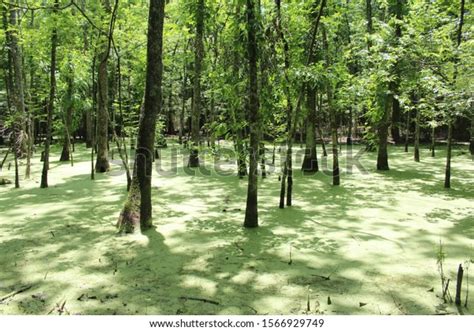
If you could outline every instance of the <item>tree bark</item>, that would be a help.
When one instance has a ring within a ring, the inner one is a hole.
[[[451,186],[451,180],[450,182],[451,176],[451,164],[452,144],[452,140],[453,124],[451,119],[449,119],[448,126],[447,150],[447,155],[445,171],[445,178],[444,187],[446,188],[450,188]]]
[[[401,142],[400,129],[400,118],[401,120],[400,104],[398,98],[394,97],[392,107],[392,118],[391,133],[395,144],[399,144]],[[397,20],[395,24],[395,43],[397,47],[400,43],[400,39],[402,36],[401,21],[403,18],[403,0],[396,0],[393,10],[395,12],[395,16]],[[393,93],[398,96],[400,85],[400,72],[398,60],[394,65],[395,76],[393,84]]]
[[[406,113],[406,120],[405,137],[405,151],[407,154],[408,150],[409,143],[410,125],[410,113],[408,110]]]
[[[383,115],[382,113],[382,118],[378,125],[377,131],[378,135],[378,149],[377,166],[377,170],[382,171],[389,170],[388,157],[388,132],[390,124],[390,110],[392,106],[393,95],[390,89],[389,90],[384,97],[384,101],[382,107]]]
[[[249,109],[250,143],[250,155],[247,198],[246,210],[245,214],[244,227],[249,228],[258,227],[258,175],[259,135],[259,108],[258,81],[257,62],[258,58],[257,51],[257,39],[256,35],[257,21],[255,17],[255,7],[254,0],[247,0],[247,22],[248,38],[247,51],[249,67],[249,86],[248,90],[249,98],[248,109]]]
[[[204,0],[198,0],[197,4],[196,19],[195,51],[193,98],[192,111],[192,123],[191,127],[192,133],[192,145],[190,150],[189,163],[189,167],[199,167],[199,154],[200,132],[201,99],[201,80],[202,62],[204,54],[203,33],[204,35],[204,23],[205,7]]]
[[[163,68],[162,58],[163,46],[163,34],[164,12],[165,2],[161,0],[150,0],[148,27],[147,58],[146,81],[145,97],[143,110],[140,117],[134,172],[132,182],[126,203],[120,215],[118,223],[119,232],[126,233],[133,233],[139,228],[143,231],[152,227],[152,211],[151,192],[152,164],[156,123],[157,117],[161,109]]]
[[[417,106],[416,110],[415,125],[415,131],[414,150],[414,158],[415,162],[420,162],[420,152],[419,148],[420,142],[420,111]]]
[[[101,35],[101,43],[102,51],[99,55],[99,60],[97,80],[97,105],[96,136],[95,138],[97,146],[97,153],[96,157],[95,172],[102,173],[109,171],[110,167],[108,156],[108,128],[109,122],[108,105],[108,62],[110,50],[110,35]],[[111,9],[109,0],[102,0],[102,4],[106,13],[111,13]]]
[[[444,188],[451,188],[451,163],[452,145],[453,123],[454,120],[449,113],[448,116],[448,137],[447,156],[445,172],[445,179]],[[460,9],[459,22],[457,34],[457,41],[456,48],[458,49],[461,43],[462,39],[462,30],[464,22],[464,14],[465,0],[460,0]],[[457,72],[459,59],[455,56],[454,65],[454,74],[452,87],[456,86]]]
[[[60,162],[65,162],[71,160],[71,147],[70,134],[72,126],[73,106],[73,87],[74,79],[72,69],[69,75],[66,80],[67,80],[67,85],[66,98],[64,108],[65,108],[64,121],[64,132],[63,145],[62,152],[60,158]]]
[[[308,114],[306,124],[306,143],[305,154],[302,167],[302,171],[306,173],[314,173],[319,170],[316,147],[315,129],[316,115],[316,90],[313,88],[307,88],[307,108]]]
[[[431,156],[434,157],[435,157],[435,149],[436,145],[435,136],[435,128],[433,125],[431,135]]]
[[[54,109],[54,101],[56,93],[56,62],[58,39],[56,24],[56,22],[54,22],[55,25],[52,31],[51,40],[51,52],[50,75],[50,87],[49,100],[47,108],[47,128],[44,152],[44,157],[41,181],[40,188],[48,188],[48,178],[50,146],[51,142],[52,134],[52,121]],[[54,13],[57,14],[58,9],[59,5],[59,1],[55,0],[54,9]]]
[[[470,137],[470,143],[469,148],[471,155],[474,159],[474,110],[471,116],[471,120]]]

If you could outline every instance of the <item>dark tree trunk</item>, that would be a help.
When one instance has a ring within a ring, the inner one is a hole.
[[[391,134],[395,144],[399,144],[401,142],[400,127],[401,113],[399,100],[394,96],[392,106],[392,119]],[[395,26],[395,43],[397,47],[400,43],[400,39],[402,36],[401,22],[403,19],[403,0],[396,0],[393,10],[397,20]],[[395,78],[393,84],[393,91],[392,91],[395,95],[399,95],[400,79],[400,72],[399,65],[398,61],[394,64]]]
[[[435,128],[433,125],[431,135],[431,156],[434,157],[435,157],[435,149],[436,145],[435,136]]]
[[[409,144],[410,124],[410,112],[407,111],[406,116],[406,120],[405,137],[405,151],[407,154],[408,150]]]
[[[302,167],[302,171],[306,173],[314,173],[319,170],[316,147],[315,129],[316,115],[316,90],[312,88],[307,88],[307,107],[308,115],[306,123],[306,145],[304,158]]]
[[[51,54],[50,77],[50,87],[49,100],[47,108],[47,125],[45,145],[44,152],[44,158],[41,181],[40,188],[48,188],[48,182],[49,158],[52,132],[52,120],[54,109],[54,101],[56,93],[56,54],[58,41],[57,30],[55,26],[52,31],[51,42]],[[59,6],[59,1],[55,0],[54,8],[55,7],[54,11],[56,14]]]
[[[258,227],[258,188],[257,184],[258,178],[257,170],[258,172],[259,124],[259,99],[258,90],[257,55],[256,21],[254,0],[247,0],[247,18],[248,40],[247,48],[249,68],[249,86],[248,90],[249,96],[249,101],[248,105],[249,109],[250,143],[250,161],[248,187],[244,226],[248,228]]]
[[[183,71],[182,84],[181,88],[182,100],[181,109],[179,119],[179,144],[183,143],[184,132],[185,118],[184,120],[185,114],[186,104],[187,98],[186,94],[187,88],[187,73],[186,68],[187,64],[184,60]],[[187,48],[184,49],[184,55],[186,52]],[[186,59],[186,56],[183,57]]]
[[[66,99],[64,121],[65,130],[64,131],[63,145],[62,152],[60,158],[60,162],[71,161],[71,139],[70,134],[72,126],[73,104],[73,84],[74,80],[72,71],[67,78],[67,85]]]
[[[332,173],[333,179],[333,185],[336,186],[340,185],[340,171],[339,166],[338,147],[337,124],[335,110],[332,105],[333,97],[331,87],[328,87],[328,93],[327,91],[329,109],[330,115],[331,133],[332,141],[333,165],[333,169]]]
[[[108,128],[109,122],[108,105],[109,107],[108,98],[108,62],[110,50],[110,35],[101,35],[101,44],[102,50],[99,56],[99,60],[97,82],[97,105],[96,136],[95,138],[97,146],[97,151],[95,168],[96,172],[101,173],[109,171],[110,167],[108,156]],[[111,10],[109,0],[102,0],[103,7],[107,13],[111,13]]]
[[[390,110],[392,106],[393,94],[389,90],[386,95],[382,106],[383,116],[378,126],[378,149],[377,166],[377,170],[382,171],[389,170],[388,157],[388,132],[390,124]]]
[[[454,119],[448,114],[448,131],[447,156],[445,172],[445,179],[444,188],[451,188],[451,165],[452,143],[453,127],[453,123]],[[459,22],[457,34],[457,41],[456,48],[459,48],[462,38],[462,31],[464,20],[464,14],[465,0],[460,0],[460,9]],[[454,69],[453,86],[457,85],[456,84],[458,65],[459,59],[456,57],[454,61]]]
[[[192,123],[191,127],[192,133],[192,146],[190,150],[189,167],[199,167],[199,154],[200,132],[201,99],[201,80],[202,62],[204,54],[203,33],[204,35],[204,23],[205,7],[204,0],[198,0],[197,4],[196,19],[195,51],[194,75],[194,79],[192,113]]]
[[[164,12],[165,2],[160,0],[150,0],[148,27],[147,63],[146,76],[146,84],[144,106],[140,118],[134,174],[127,200],[119,218],[118,225],[119,231],[125,233],[134,233],[139,227],[142,231],[151,228],[152,222],[151,184],[152,174],[152,164],[156,123],[156,120],[161,108],[162,96],[162,88],[163,66],[162,60],[163,42],[163,34]]]
[[[420,151],[419,147],[420,143],[420,111],[417,106],[416,110],[415,123],[415,130],[414,149],[414,158],[415,162],[420,162]]]
[[[452,144],[452,138],[453,124],[451,119],[449,119],[448,128],[447,150],[447,155],[445,173],[445,178],[444,187],[446,188],[450,188],[451,186],[451,164]]]
[[[474,111],[473,114],[471,116],[471,120],[470,137],[470,142],[469,149],[472,157],[473,156],[474,158]]]

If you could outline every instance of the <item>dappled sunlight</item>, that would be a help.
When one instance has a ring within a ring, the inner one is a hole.
[[[1,256],[0,295],[25,284],[33,284],[32,289],[0,305],[1,314],[47,313],[65,300],[68,312],[75,314],[296,314],[304,313],[349,314],[420,314],[455,313],[452,306],[444,305],[440,297],[440,282],[436,262],[436,252],[441,239],[447,254],[445,265],[447,277],[454,279],[457,265],[473,257],[474,221],[473,163],[465,154],[454,156],[453,190],[442,189],[443,154],[416,164],[399,149],[391,148],[390,153],[396,155],[389,172],[377,172],[373,169],[375,154],[366,152],[360,159],[366,170],[343,173],[341,187],[332,187],[330,176],[321,172],[303,177],[295,162],[294,207],[278,209],[280,183],[278,173],[269,173],[267,178],[259,181],[259,202],[260,228],[245,230],[242,226],[245,210],[247,179],[238,179],[233,161],[233,176],[188,175],[183,170],[183,163],[177,162],[178,172],[175,176],[155,173],[152,186],[154,229],[141,234],[122,236],[116,234],[115,224],[126,195],[124,174],[98,174],[95,181],[90,180],[86,150],[79,148],[76,166],[63,164],[51,171],[51,187],[46,190],[37,189],[40,165],[36,157],[33,164],[33,179],[22,183],[22,188],[0,187]],[[169,165],[168,150],[161,151],[163,167]],[[309,298],[311,310],[306,312]],[[470,298],[468,307],[474,304]]]

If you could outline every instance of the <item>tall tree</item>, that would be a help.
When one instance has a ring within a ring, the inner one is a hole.
[[[259,125],[259,107],[258,80],[257,62],[258,60],[257,28],[258,24],[255,13],[255,4],[254,0],[247,0],[247,52],[249,69],[248,102],[248,117],[250,129],[250,140],[249,167],[247,199],[244,226],[248,228],[258,227],[258,175],[259,137]]]
[[[152,222],[151,186],[152,172],[152,164],[154,147],[156,123],[157,117],[161,109],[162,105],[163,51],[163,36],[164,14],[165,1],[161,0],[150,0],[149,16],[148,21],[148,31],[146,71],[146,82],[144,104],[140,117],[138,135],[134,172],[132,182],[126,203],[120,215],[118,223],[119,232],[126,233],[132,233],[139,229],[144,230],[151,228]]]
[[[192,119],[191,127],[192,133],[192,145],[190,150],[189,163],[189,167],[199,167],[199,154],[200,132],[201,101],[201,77],[202,65],[204,54],[204,46],[203,42],[204,34],[204,25],[205,5],[204,0],[197,0],[197,3],[195,17],[196,30],[195,39],[195,53],[193,87]]]
[[[52,123],[54,110],[54,106],[56,94],[56,77],[57,55],[58,38],[57,23],[55,18],[53,21],[54,26],[51,35],[51,50],[50,73],[50,86],[49,99],[47,109],[47,126],[44,153],[43,165],[41,181],[40,188],[48,188],[49,155],[50,157],[50,147],[52,136]],[[53,13],[56,14],[58,13],[59,1],[55,0]]]
[[[118,0],[116,0],[113,12],[109,0],[101,0],[101,3],[106,14],[111,14],[111,16],[107,34],[102,33],[101,38],[101,46],[102,50],[98,57],[99,57],[98,73],[97,80],[97,107],[97,134],[96,138],[97,148],[97,154],[95,170],[100,173],[107,172],[110,168],[108,157],[108,135],[109,117],[108,108],[109,104],[108,79],[108,62],[110,55],[113,32],[118,4]]]
[[[448,110],[448,132],[447,155],[445,173],[445,177],[444,188],[451,188],[451,165],[452,147],[453,125],[454,120]],[[464,18],[465,0],[460,0],[460,8],[459,21],[457,29],[456,40],[456,49],[458,49],[461,44],[462,38],[462,31],[464,22]],[[458,65],[459,59],[458,55],[455,55],[454,62],[454,73],[452,85],[455,88],[458,71]]]

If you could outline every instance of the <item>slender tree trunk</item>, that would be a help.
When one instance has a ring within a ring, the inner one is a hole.
[[[320,126],[321,125],[317,125],[317,129],[319,136],[321,140],[323,152],[323,156],[325,157],[329,156],[328,155],[326,148],[326,144],[325,144],[323,132]]]
[[[72,72],[70,72],[67,78],[66,104],[64,106],[65,110],[64,119],[64,132],[63,145],[62,152],[60,158],[60,162],[70,161],[72,157],[71,152],[71,141],[70,135],[72,123],[73,109],[73,84],[74,80]]]
[[[420,162],[420,151],[419,147],[420,143],[420,111],[417,106],[416,110],[415,125],[415,131],[414,150],[414,158],[415,162]]]
[[[184,57],[183,72],[181,90],[182,98],[182,102],[180,114],[179,119],[180,124],[179,127],[179,144],[182,144],[183,142],[185,122],[185,115],[187,96],[187,63],[186,59],[187,47],[188,43],[186,43],[183,54]]]
[[[435,138],[435,128],[433,125],[431,135],[432,142],[431,140],[431,156],[434,157],[435,157],[435,149],[436,145]]]
[[[257,23],[255,16],[255,7],[254,0],[247,0],[247,19],[248,41],[247,49],[249,68],[249,104],[248,102],[249,112],[250,140],[250,163],[246,209],[245,214],[244,227],[249,228],[258,227],[258,188],[257,184],[258,178],[257,169],[258,169],[259,127],[259,105],[258,84],[257,61],[258,62],[256,29]]]
[[[444,188],[451,188],[451,165],[452,143],[453,125],[454,119],[449,114],[448,119],[448,137],[447,156],[445,174],[445,179]],[[464,22],[464,16],[465,0],[460,0],[460,11],[458,28],[457,35],[457,41],[456,48],[458,49],[461,43],[462,39],[462,30]],[[459,60],[456,56],[454,63],[454,74],[452,87],[456,86],[457,75],[458,71],[458,64]]]
[[[346,142],[347,146],[351,146],[352,145],[352,141],[353,123],[353,107],[350,107],[349,110],[348,130],[347,138]]]
[[[192,133],[192,138],[193,142],[190,150],[189,167],[199,167],[199,154],[200,132],[201,99],[201,80],[202,62],[204,54],[203,33],[204,35],[204,23],[205,7],[204,0],[198,0],[197,4],[196,19],[195,51],[193,98],[192,111],[192,123],[191,127]]]
[[[410,125],[410,112],[407,111],[406,116],[406,120],[405,137],[405,151],[407,154],[408,150],[409,143]]]
[[[472,155],[474,160],[474,111],[472,111],[471,120],[470,137],[470,142],[469,149],[471,154]]]
[[[58,37],[57,33],[56,22],[55,21],[55,26],[52,31],[51,40],[51,53],[50,76],[50,87],[49,100],[47,108],[47,128],[44,152],[44,158],[41,181],[40,188],[48,188],[48,178],[50,146],[52,137],[52,121],[54,109],[54,101],[56,93],[56,56],[58,41]],[[58,10],[59,4],[59,0],[55,0],[54,8],[54,13],[56,14]]]
[[[162,61],[164,10],[165,2],[160,0],[150,0],[148,27],[147,65],[146,74],[146,84],[144,106],[140,118],[134,174],[127,201],[120,215],[118,223],[119,231],[125,233],[132,233],[141,228],[142,231],[152,227],[152,208],[151,195],[152,161],[153,156],[156,121],[158,115],[161,109],[162,92],[163,65]]]
[[[306,124],[306,145],[305,154],[302,167],[302,171],[306,173],[314,173],[319,170],[316,147],[315,129],[316,113],[316,90],[312,88],[307,88],[307,108],[308,114]]]
[[[34,129],[32,115],[33,111],[32,108],[34,103],[32,93],[33,95],[34,83],[34,77],[35,69],[33,57],[31,54],[29,57],[30,72],[30,76],[29,97],[30,108],[27,110],[26,121],[27,147],[25,175],[25,179],[30,179],[31,175],[31,160],[33,152],[34,142],[33,138],[34,134]],[[29,26],[33,30],[34,26],[35,11],[31,11],[31,17]]]
[[[378,149],[377,166],[377,170],[382,171],[389,170],[388,157],[388,131],[390,124],[390,110],[392,106],[393,94],[389,90],[384,99],[384,103],[382,107],[383,111],[383,116],[378,126]]]
[[[14,105],[15,115],[15,119],[12,125],[12,132],[11,136],[12,144],[12,150],[14,154],[15,178],[15,187],[20,188],[19,170],[18,157],[24,155],[26,147],[24,138],[25,134],[25,105],[24,92],[23,69],[23,60],[18,36],[19,24],[18,20],[19,10],[10,6],[10,22],[4,22],[6,30],[6,40],[9,47],[7,54],[10,66],[9,70],[10,92],[8,99],[13,99],[10,105]]]
[[[449,119],[448,128],[447,149],[447,156],[445,172],[445,178],[444,187],[446,188],[450,188],[451,186],[451,165],[452,145],[452,138],[453,124],[451,119]]]
[[[331,87],[328,87],[328,93],[327,91],[329,109],[331,126],[332,147],[333,159],[333,169],[332,173],[333,177],[333,185],[336,186],[340,185],[340,171],[339,167],[338,146],[337,124],[335,110],[333,107],[332,102],[333,98],[332,91]]]
[[[392,118],[391,133],[395,144],[399,144],[401,142],[400,129],[400,121],[401,117],[400,106],[399,100],[394,96],[392,104]],[[403,19],[403,6],[404,0],[396,0],[396,2],[393,6],[392,12],[393,11],[397,20],[395,26],[395,38],[394,42],[397,47],[400,43],[400,39],[402,35],[401,23]],[[396,96],[399,94],[400,82],[400,66],[397,60],[394,66],[395,75],[394,76],[393,88],[393,92]]]
[[[97,87],[95,78],[96,66],[96,62],[97,56],[94,54],[91,71],[91,76],[92,84],[91,88],[92,106],[89,112],[91,119],[91,137],[90,135],[91,141],[91,180],[95,180],[95,161],[96,139],[96,130],[97,124],[96,115],[97,93]]]

